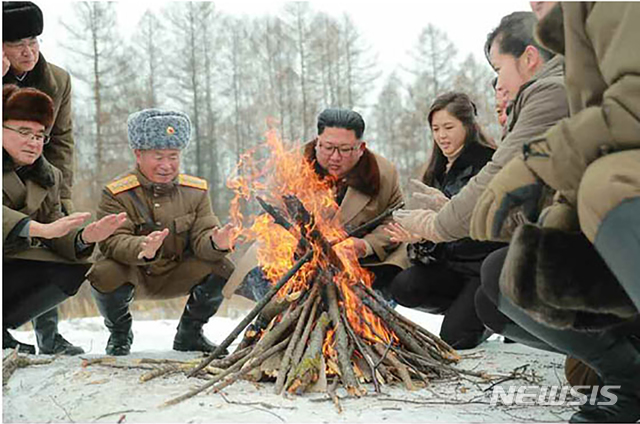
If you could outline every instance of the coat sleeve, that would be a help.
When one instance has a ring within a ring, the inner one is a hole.
[[[52,163],[55,167],[62,171],[63,177],[60,190],[60,196],[62,200],[71,199],[71,189],[73,182],[74,146],[74,141],[72,127],[71,92],[71,80],[69,75],[64,71],[60,70],[56,72],[61,95],[60,107],[50,134],[51,138],[50,142],[45,147],[44,154],[48,161]]]
[[[218,261],[222,259],[227,255],[228,251],[221,251],[214,248],[210,235],[213,228],[221,226],[220,221],[214,213],[211,204],[208,191],[201,191],[202,195],[196,210],[196,216],[192,227],[190,231],[190,238],[193,244],[193,249],[196,257],[203,260],[212,261]]]
[[[524,144],[534,138],[542,135],[559,120],[568,115],[568,106],[564,86],[551,78],[547,80],[540,80],[524,91],[522,101],[523,106],[513,128],[502,141],[492,158],[468,184],[441,209],[436,217],[435,226],[439,236],[445,241],[452,241],[464,238],[469,236],[471,216],[478,200],[496,174],[512,159],[521,153]]]
[[[153,260],[138,259],[138,254],[142,249],[141,244],[145,237],[140,235],[135,235],[135,225],[130,218],[110,236],[99,244],[100,251],[107,257],[123,264],[136,266],[149,265],[153,263],[162,257],[162,246]],[[116,214],[127,211],[126,207],[118,200],[117,196],[113,196],[107,189],[104,189],[102,195],[97,214],[98,220],[109,214]]]
[[[383,227],[387,224],[392,221],[392,217],[389,217],[368,234],[362,238],[369,243],[379,260],[384,261],[387,257],[389,253],[399,246],[399,243],[391,242],[389,236],[384,232]],[[394,166],[391,181],[391,192],[385,210],[392,208],[398,205],[403,201],[403,197],[399,183],[399,176],[397,171]]]
[[[591,12],[587,12],[587,6],[581,3],[565,4],[565,34],[575,45],[566,45],[578,58],[593,57],[606,85],[600,104],[591,106],[562,121],[545,135],[551,151],[551,164],[555,181],[544,181],[556,189],[577,189],[587,166],[603,153],[640,147],[640,55],[638,23],[640,19],[640,3],[629,2],[595,4]]]
[[[21,237],[18,234],[23,226],[30,221],[30,217],[23,213],[15,210],[3,204],[3,252],[6,253],[18,251],[27,249],[29,246],[29,238]]]

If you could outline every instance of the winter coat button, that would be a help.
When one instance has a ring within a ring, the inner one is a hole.
[[[154,207],[157,208],[161,207],[160,206],[160,204],[156,203],[154,203]]]
[[[154,223],[158,226],[161,226],[161,222],[159,221],[158,221]]]

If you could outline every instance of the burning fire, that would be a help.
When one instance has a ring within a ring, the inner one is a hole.
[[[286,212],[282,196],[295,195],[314,218],[306,232],[316,229],[331,243],[347,239],[347,234],[339,220],[339,207],[335,200],[330,181],[319,177],[310,163],[305,159],[300,145],[285,146],[275,130],[270,130],[266,135],[266,144],[241,156],[233,176],[226,184],[236,193],[230,208],[231,222],[240,229],[237,235],[247,242],[256,242],[258,246],[258,261],[266,276],[273,284],[295,265],[300,236],[295,229],[293,234],[274,222],[268,214],[246,217],[241,212],[241,205],[245,202],[252,205],[257,195],[270,204],[279,207],[290,221],[295,222]],[[354,330],[366,340],[387,344],[397,341],[395,334],[366,306],[362,303],[351,287],[361,281],[370,288],[374,277],[370,272],[360,266],[353,244],[349,239],[335,245],[334,249],[344,266],[332,277],[342,297],[341,307]],[[319,269],[328,269],[330,265],[319,246],[314,246],[314,257],[277,293],[280,298],[309,288],[316,276]],[[335,346],[333,331],[328,331],[323,348],[325,358],[331,357]]]

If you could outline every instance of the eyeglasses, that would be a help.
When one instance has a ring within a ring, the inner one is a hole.
[[[3,128],[10,130],[19,134],[26,139],[28,136],[31,140],[35,140],[44,143],[42,144],[47,144],[50,140],[50,136],[43,134],[39,133],[35,133],[30,130],[23,128],[14,128],[3,124]]]
[[[24,51],[25,48],[32,49],[36,48],[40,44],[40,40],[35,37],[24,39],[19,41],[5,42],[3,43],[6,48],[14,50]]]
[[[346,147],[329,145],[321,143],[317,143],[317,147],[324,155],[330,156],[337,151],[339,156],[342,157],[350,156],[353,152],[359,148],[360,144],[352,147]]]

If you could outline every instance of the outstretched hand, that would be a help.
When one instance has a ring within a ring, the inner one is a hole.
[[[99,220],[88,225],[83,231],[81,235],[84,242],[88,244],[100,242],[112,235],[116,229],[126,222],[127,218],[126,212],[120,212],[122,213],[108,215]]]
[[[87,212],[78,212],[61,218],[51,223],[43,224],[36,221],[31,221],[29,228],[29,236],[47,239],[51,239],[63,237],[73,230],[83,225],[84,222],[91,217],[91,213]]]
[[[221,250],[230,250],[233,246],[234,239],[237,232],[237,227],[230,223],[221,228],[216,227],[211,230],[211,239],[216,247]]]
[[[166,228],[161,231],[155,231],[146,236],[144,240],[142,241],[141,246],[142,249],[138,255],[138,259],[152,259],[155,257],[156,253],[169,233],[169,229]]]

